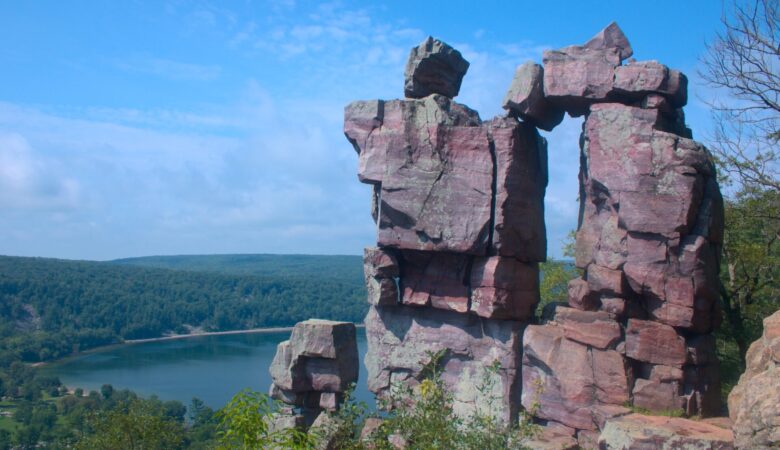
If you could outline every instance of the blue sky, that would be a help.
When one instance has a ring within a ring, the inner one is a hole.
[[[696,138],[705,141],[710,119],[702,101],[708,93],[695,76],[698,60],[718,26],[722,8],[718,0],[700,1],[391,2],[370,4],[359,2],[318,3],[289,1],[0,2],[0,254],[85,259],[101,259],[158,254],[264,253],[356,254],[376,239],[370,215],[370,189],[356,180],[357,157],[342,133],[343,106],[354,99],[395,98],[403,95],[403,68],[409,49],[431,34],[458,48],[471,63],[457,100],[478,110],[484,120],[501,113],[500,103],[517,65],[529,59],[540,61],[543,49],[582,43],[614,19],[630,39],[638,60],[654,59],[685,72],[691,80],[691,99],[685,111]],[[581,121],[568,119],[549,137],[551,177],[546,203],[550,256],[560,256],[560,239],[576,226],[578,153],[577,144]]]

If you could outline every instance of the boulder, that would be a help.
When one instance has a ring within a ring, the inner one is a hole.
[[[478,316],[428,308],[398,307],[371,307],[365,320],[368,349],[365,360],[369,390],[382,399],[392,400],[391,387],[398,382],[414,388],[421,380],[423,367],[430,361],[430,354],[444,350],[445,354],[441,362],[441,379],[452,396],[455,413],[465,418],[479,410],[505,421],[515,420],[520,404],[520,376],[518,364],[523,323],[516,321],[483,319]],[[495,371],[488,370],[495,362],[499,368]]]
[[[473,263],[470,276],[471,298],[471,311],[482,317],[500,319],[528,320],[533,314],[535,308],[539,301],[539,271],[537,263],[524,263],[509,257],[493,256],[495,257],[476,257]]]
[[[767,449],[780,447],[780,311],[764,319],[764,330],[761,338],[751,345],[746,356],[747,368],[728,397],[729,415],[732,420],[737,447],[741,449]]]
[[[681,336],[670,326],[650,321],[629,319],[626,331],[626,356],[636,360],[656,364],[661,364],[680,367],[685,364],[687,355],[685,339]]]
[[[457,97],[463,77],[468,69],[469,63],[462,57],[461,53],[444,42],[430,36],[418,46],[411,50],[404,73],[405,78],[404,89],[405,96],[409,98],[422,98],[432,94],[440,94],[450,98]]]
[[[564,111],[551,105],[545,97],[543,84],[544,70],[541,65],[529,61],[517,67],[514,77],[503,102],[503,108],[508,111],[510,115],[516,116],[530,123],[539,128],[549,131],[562,122],[564,115]]]
[[[534,127],[526,123],[521,123],[512,118],[496,118],[487,124],[489,135],[495,159],[495,191],[494,224],[492,250],[497,255],[510,256],[526,262],[542,262],[546,260],[546,231],[544,219],[544,196],[548,180],[547,161],[547,144]]]
[[[301,406],[310,396],[317,405],[321,400],[318,392],[343,392],[358,378],[358,362],[356,338],[356,330],[353,323],[313,319],[295,324],[289,340],[280,343],[277,348],[277,352],[269,369],[273,382],[271,389],[271,396],[288,404]]]
[[[595,49],[576,46],[571,46],[557,50],[546,50],[543,54],[544,76],[544,90],[545,96],[555,107],[563,109],[571,115],[576,117],[587,113],[590,103],[606,101],[613,90],[613,81],[615,68],[620,64],[620,52],[617,48]]]
[[[634,62],[624,66],[620,66],[615,69],[614,88],[616,92],[629,98],[641,98],[651,94],[663,95],[669,102],[670,108],[679,108],[685,106],[687,99],[687,78],[681,72],[671,69],[654,61],[645,61],[641,62]]]
[[[682,396],[682,387],[679,381],[661,381],[642,379],[635,379],[635,382],[632,393],[634,406],[656,412],[662,413],[679,412],[684,411],[685,404],[685,400]]]
[[[629,401],[629,373],[623,356],[615,350],[599,350],[566,338],[563,327],[552,324],[539,326],[533,325],[527,327],[523,339],[522,376],[522,405],[537,417],[558,422],[576,429],[597,430],[605,417],[624,409],[622,405]]]
[[[635,414],[631,414],[608,420],[599,438],[599,448],[613,450],[666,449],[670,450],[675,449],[730,450],[734,449],[734,438],[731,431],[705,422],[687,419]]]
[[[355,323],[316,319],[310,319],[297,323],[293,328],[290,339],[293,357],[302,356],[329,359],[352,355],[352,351],[356,349],[355,338]]]

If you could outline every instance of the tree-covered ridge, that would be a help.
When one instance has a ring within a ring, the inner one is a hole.
[[[333,280],[353,281],[363,283],[362,266],[362,260],[360,256],[352,255],[287,255],[265,254],[223,254],[219,255],[189,255],[151,256],[119,259],[110,262],[116,264],[180,270],[213,272],[238,275],[261,275],[282,278],[311,277],[321,278],[323,274],[323,268],[327,268],[329,278]]]
[[[0,362],[7,364],[14,360],[37,361],[63,356],[72,352],[127,339],[157,337],[169,332],[187,332],[187,325],[213,331],[261,327],[288,326],[311,317],[317,317],[360,322],[366,313],[365,294],[359,257],[335,257],[331,265],[326,257],[316,257],[318,270],[313,269],[314,264],[296,263],[281,264],[275,269],[239,269],[248,273],[254,270],[263,274],[219,273],[217,260],[209,262],[212,272],[139,267],[126,264],[0,256]],[[343,259],[354,261],[351,269]],[[286,257],[277,256],[274,265]]]

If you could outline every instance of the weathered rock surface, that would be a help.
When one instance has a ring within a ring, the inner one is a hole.
[[[587,113],[588,106],[596,102],[606,101],[613,93],[613,84],[616,68],[633,53],[627,39],[614,21],[583,46],[572,46],[557,50],[548,50],[543,53],[544,75],[544,96],[554,105],[565,110],[574,117]]]
[[[364,249],[364,273],[368,295],[368,303],[374,305],[379,305],[383,306],[394,305],[399,302],[399,294],[396,280],[400,275],[400,271],[397,259],[393,253],[379,248],[368,247]]]
[[[546,230],[544,220],[544,197],[548,180],[547,157],[547,141],[542,138],[534,127],[511,118],[496,118],[487,124],[495,159],[494,225],[492,246],[494,253],[503,256],[509,256],[528,262],[543,262],[546,258]]]
[[[442,41],[429,36],[423,43],[412,49],[406,65],[404,91],[406,98],[422,98],[432,94],[439,94],[452,98],[458,95],[463,77],[468,69],[469,64],[458,51]]]
[[[566,338],[565,328],[554,323],[541,326],[531,325],[526,328],[523,338],[522,379],[522,405],[540,418],[555,421],[576,429],[597,430],[606,416],[628,412],[621,406],[630,400],[630,378],[624,357],[615,350],[600,350]]]
[[[541,65],[529,61],[517,67],[513,80],[503,102],[503,108],[510,113],[544,130],[549,131],[562,122],[564,115],[564,111],[553,106],[545,97],[543,84],[544,70]]]
[[[537,263],[524,263],[510,257],[493,256],[495,257],[479,257],[475,259],[471,268],[470,283],[472,293],[470,310],[479,316],[487,318],[523,320],[529,320],[532,316],[534,310],[540,299],[539,294],[539,271]]]
[[[762,337],[751,345],[746,355],[747,365],[746,371],[728,397],[729,412],[733,425],[737,448],[742,449],[767,449],[780,447],[780,311],[764,319],[764,329]]]
[[[733,435],[731,431],[705,422],[679,418],[632,414],[608,420],[599,438],[599,448],[606,450],[671,450],[675,449],[710,450],[734,450]]]
[[[347,322],[340,322],[316,319],[310,319],[296,324],[289,340],[280,343],[269,371],[273,382],[270,388],[270,396],[290,406],[304,408],[303,415],[292,413],[280,416],[276,421],[278,426],[290,425],[301,426],[307,416],[314,420],[320,410],[336,411],[342,398],[341,394],[353,383],[357,381],[359,366],[355,324]]]
[[[671,69],[654,61],[646,61],[642,62],[636,62],[623,66],[617,67],[615,71],[614,87],[615,91],[629,98],[641,98],[651,94],[660,94],[670,102],[670,107],[675,108],[685,106],[687,99],[687,78],[681,72]]]
[[[616,49],[621,61],[633,56],[633,51],[627,38],[616,22],[612,22],[599,32],[584,45],[585,48],[597,50]]]
[[[477,410],[505,420],[515,417],[519,406],[520,380],[518,361],[523,324],[517,321],[491,320],[471,315],[425,308],[398,306],[394,307],[371,307],[365,320],[368,349],[365,362],[369,389],[381,398],[390,399],[392,386],[399,382],[414,386],[420,381],[422,367],[430,360],[429,352],[446,351],[442,364],[442,379],[452,394],[456,413],[468,416]],[[494,374],[486,369],[497,361],[500,368]]]

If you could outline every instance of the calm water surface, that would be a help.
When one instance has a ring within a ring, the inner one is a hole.
[[[195,337],[183,339],[118,346],[66,359],[43,367],[45,373],[58,376],[65,385],[72,388],[80,387],[86,390],[98,390],[104,384],[110,384],[117,389],[129,389],[146,396],[154,394],[164,400],[178,400],[188,406],[193,397],[197,397],[213,408],[220,408],[237,392],[246,387],[266,393],[271,383],[268,369],[275,354],[278,343],[289,338],[290,332],[276,333],[256,333]],[[354,396],[373,406],[373,396],[367,389],[365,383],[366,371],[363,362],[366,350],[365,330],[358,329],[358,347],[361,364],[358,385]]]

